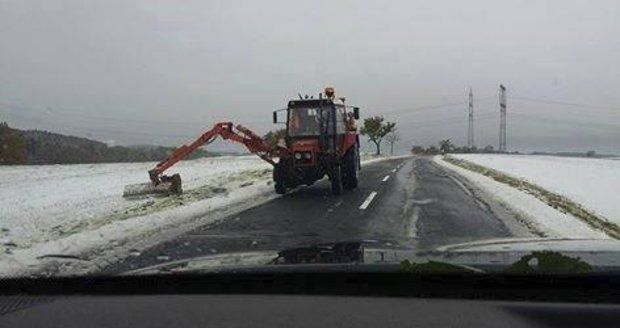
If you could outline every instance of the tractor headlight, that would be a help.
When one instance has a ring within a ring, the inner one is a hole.
[[[304,158],[308,160],[312,158],[312,154],[310,152],[306,152],[305,154],[304,152]]]
[[[303,158],[302,157],[301,153],[298,152],[294,154],[295,159],[299,160],[299,159]]]

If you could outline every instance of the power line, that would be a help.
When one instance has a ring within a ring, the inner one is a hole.
[[[407,113],[434,109],[436,109],[450,107],[461,106],[467,103],[463,101],[460,102],[456,102],[439,104],[434,105],[422,106],[405,109],[394,110],[381,112],[380,114]]]
[[[408,128],[420,128],[438,126],[445,125],[449,125],[457,123],[459,124],[463,124],[463,120],[462,117],[453,117],[451,118],[446,118],[431,120],[414,121],[398,122],[399,126],[404,126]],[[479,121],[494,119],[497,117],[496,113],[487,113],[483,115],[477,115],[476,118]]]
[[[584,126],[599,127],[616,128],[620,128],[620,123],[606,122],[592,122],[580,121],[578,122],[562,119],[547,117],[525,113],[516,112],[512,111],[510,116],[515,116],[516,118],[520,118],[528,120],[541,121],[574,125],[578,125],[580,127]]]
[[[596,109],[604,109],[614,111],[620,111],[620,107],[615,107],[598,105],[579,103],[553,100],[538,98],[529,97],[511,96],[511,99],[533,102],[560,105],[574,107],[580,107]]]

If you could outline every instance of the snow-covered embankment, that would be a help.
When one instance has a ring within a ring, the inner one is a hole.
[[[616,235],[619,218],[617,208],[613,201],[613,186],[619,184],[620,161],[593,159],[544,156],[536,156],[485,154],[450,155],[454,159],[467,161],[460,165],[450,163],[439,157],[435,157],[435,162],[467,178],[511,209],[529,226],[540,234],[551,237],[574,238],[605,238]],[[471,168],[468,164],[494,170],[485,174]]]

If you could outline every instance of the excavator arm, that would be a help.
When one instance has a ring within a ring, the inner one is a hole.
[[[180,161],[184,159],[195,150],[204,145],[213,142],[218,136],[225,140],[229,140],[238,143],[242,144],[247,148],[249,152],[256,154],[262,159],[275,166],[274,158],[279,157],[289,150],[279,146],[273,146],[267,143],[264,139],[248,129],[240,125],[233,126],[232,122],[221,122],[216,124],[212,128],[201,135],[191,143],[185,144],[176,149],[173,153],[159,163],[152,169],[148,171],[151,183],[129,185],[125,186],[123,197],[132,197],[151,194],[179,194],[182,192],[180,175],[176,174],[170,176],[162,175],[165,171]]]
[[[204,133],[191,143],[183,145],[178,148],[169,156],[160,162],[151,170],[149,170],[149,177],[154,184],[159,184],[161,181],[160,176],[169,168],[185,158],[194,151],[203,145],[211,143],[219,136],[223,139],[242,144],[247,148],[249,152],[257,154],[261,158],[271,164],[275,165],[273,158],[278,156],[286,149],[268,144],[264,139],[248,129],[240,125],[235,126],[230,122],[221,122],[214,125],[213,128]]]

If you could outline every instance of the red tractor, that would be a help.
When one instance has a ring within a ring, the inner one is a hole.
[[[126,186],[123,196],[128,197],[149,194],[182,194],[181,179],[178,174],[170,176],[163,175],[164,171],[200,147],[213,141],[219,136],[224,139],[244,144],[248,150],[274,166],[273,175],[275,190],[279,195],[300,185],[310,185],[327,175],[331,183],[332,194],[339,195],[343,189],[348,190],[356,188],[358,184],[358,173],[360,169],[359,140],[355,120],[359,119],[359,108],[346,106],[343,98],[336,99],[333,88],[326,88],[318,99],[298,99],[289,101],[286,109],[274,111],[273,118],[274,123],[280,123],[277,116],[281,112],[286,112],[286,126],[284,138],[275,145],[269,144],[261,137],[241,125],[234,126],[229,122],[219,123],[190,144],[183,145],[149,171],[150,183]]]

